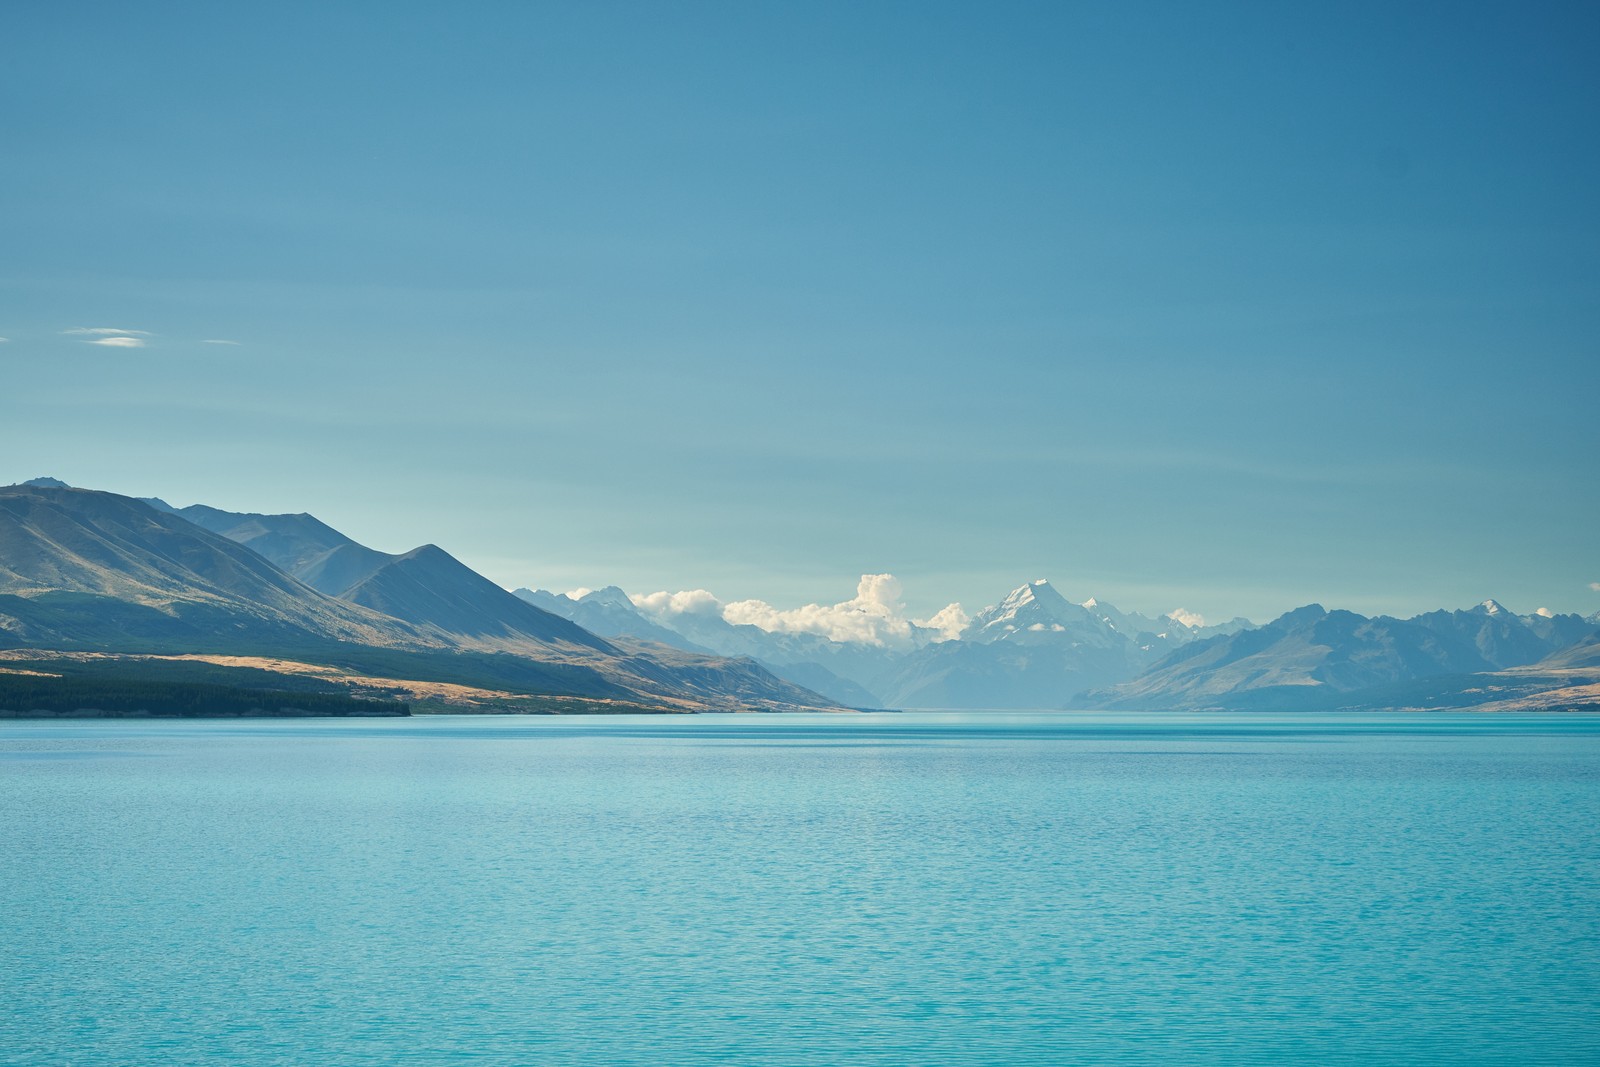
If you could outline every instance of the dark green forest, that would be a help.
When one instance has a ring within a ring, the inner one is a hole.
[[[396,701],[360,699],[336,693],[239,688],[220,684],[94,676],[50,677],[0,672],[0,718],[55,717],[152,717],[167,718],[409,716],[409,705]]]

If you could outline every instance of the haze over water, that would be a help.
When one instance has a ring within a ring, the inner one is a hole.
[[[6,856],[0,958],[7,1002],[0,1042],[16,1065],[161,1063],[542,1064],[1576,1063],[1600,1056],[1600,718],[1586,716],[1254,718],[900,714],[879,716],[9,724],[0,729],[0,848]]]

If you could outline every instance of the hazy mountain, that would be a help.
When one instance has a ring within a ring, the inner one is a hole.
[[[1569,646],[1552,653],[1540,661],[1536,667],[1555,670],[1600,668],[1600,632],[1591,632]]]
[[[1171,652],[1134,680],[1083,695],[1087,706],[1136,709],[1279,708],[1358,706],[1365,702],[1349,695],[1388,689],[1424,679],[1479,674],[1538,663],[1586,629],[1578,616],[1517,616],[1491,601],[1467,612],[1433,612],[1407,620],[1364,616],[1310,605],[1288,613],[1259,629],[1212,638]]]
[[[545,590],[518,589],[513,591],[514,596],[542,610],[569,620],[589,631],[603,637],[629,637],[661,643],[687,651],[707,653],[715,651],[697,645],[677,632],[652,622],[637,610],[624,592],[613,586],[590,592],[577,599]]]
[[[1577,641],[1592,631],[1594,627],[1576,615],[1516,615],[1493,600],[1488,600],[1466,611],[1437,611],[1417,616],[1410,620],[1450,639],[1469,643],[1492,668],[1503,668],[1528,664]]]
[[[1128,680],[1172,649],[1191,643],[1206,633],[1232,633],[1251,625],[1241,618],[1219,627],[1195,628],[1169,616],[1150,618],[1095,599],[1079,604],[1066,599],[1045,579],[1020,586],[993,605],[978,612],[956,640],[931,644],[899,655],[887,671],[874,677],[875,689],[893,706],[968,708],[1051,708],[1065,706],[1075,693]]]
[[[698,632],[708,632],[719,647],[705,647],[679,632],[645,617],[620,588],[612,586],[592,591],[576,599],[544,590],[517,589],[514,594],[527,602],[571,620],[593,632],[609,638],[624,637],[656,642],[688,651],[750,657],[778,676],[850,707],[873,708],[883,705],[881,700],[861,684],[841,676],[817,662],[805,658],[804,647],[797,651],[794,643],[753,627],[733,627],[719,617]]]
[[[1025,584],[977,615],[955,640],[940,640],[934,630],[911,626],[909,639],[896,644],[833,640],[816,633],[769,632],[754,626],[729,624],[716,606],[651,616],[649,621],[684,640],[723,654],[752,656],[784,676],[851,704],[870,697],[875,705],[898,707],[1012,708],[1061,706],[1077,691],[1127,680],[1168,650],[1205,633],[1167,617],[1156,619],[1122,612],[1104,602],[1072,603],[1043,580]],[[577,614],[576,602],[545,593],[539,602],[595,627],[603,625],[599,615]],[[611,590],[608,611],[615,613],[607,625],[617,628],[623,615],[642,616],[619,590]],[[1237,620],[1208,632],[1229,632],[1250,624]]]

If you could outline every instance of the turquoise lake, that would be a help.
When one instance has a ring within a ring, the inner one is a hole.
[[[1236,717],[971,714],[18,723],[0,724],[0,1060],[12,1065],[301,1064],[891,1065],[1174,1064],[1567,1064],[1600,1062],[1600,718],[1584,716]]]

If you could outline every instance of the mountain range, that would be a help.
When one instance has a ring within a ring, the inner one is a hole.
[[[1129,679],[1169,650],[1215,635],[1234,633],[1251,625],[1244,619],[1213,627],[1190,625],[1170,616],[1155,619],[1092,600],[1073,604],[1044,579],[1025,584],[981,612],[952,637],[930,627],[910,625],[904,642],[837,641],[816,633],[768,631],[753,625],[731,623],[715,610],[650,612],[614,586],[573,597],[542,590],[517,589],[516,596],[605,636],[632,635],[692,649],[753,657],[777,674],[852,706],[971,708],[1045,708],[1062,706],[1076,692]]]
[[[1243,618],[1209,627],[1188,615],[1144,616],[1095,599],[1074,603],[1045,580],[1026,582],[970,618],[850,629],[852,636],[732,621],[709,593],[687,605],[629,595],[615,585],[573,596],[526,588],[509,592],[432,544],[394,555],[363,546],[312,516],[240,513],[72,488],[49,478],[0,489],[0,661],[54,656],[57,667],[83,671],[89,657],[126,657],[130,669],[178,671],[173,658],[207,659],[208,668],[295,673],[295,681],[421,700],[428,710],[701,710],[905,707],[1189,710],[1572,707],[1600,702],[1600,615],[1515,614],[1493,600],[1464,611],[1436,611],[1400,621],[1307,605],[1258,628]]]
[[[1024,584],[973,617],[953,640],[923,629],[908,647],[832,641],[811,633],[776,633],[727,622],[717,611],[652,612],[613,586],[576,597],[519,588],[516,595],[602,634],[632,634],[685,647],[751,656],[786,678],[856,706],[975,708],[1095,708],[1139,710],[1220,710],[1486,706],[1514,699],[1518,706],[1541,706],[1542,692],[1553,706],[1577,706],[1595,701],[1582,687],[1600,681],[1597,665],[1581,658],[1600,627],[1600,616],[1514,614],[1493,600],[1464,611],[1437,611],[1404,620],[1305,606],[1259,628],[1241,618],[1216,626],[1190,625],[1172,616],[1151,618],[1093,599],[1075,604],[1042,579]]]
[[[277,661],[283,671],[315,666],[343,668],[353,678],[438,683],[484,694],[519,708],[527,697],[569,697],[585,710],[837,710],[836,703],[772,675],[756,663],[629,640],[607,640],[524,602],[431,545],[393,556],[367,549],[308,515],[241,515],[204,508],[178,510],[160,503],[82,489],[27,484],[0,488],[0,649],[101,655],[246,657]]]

